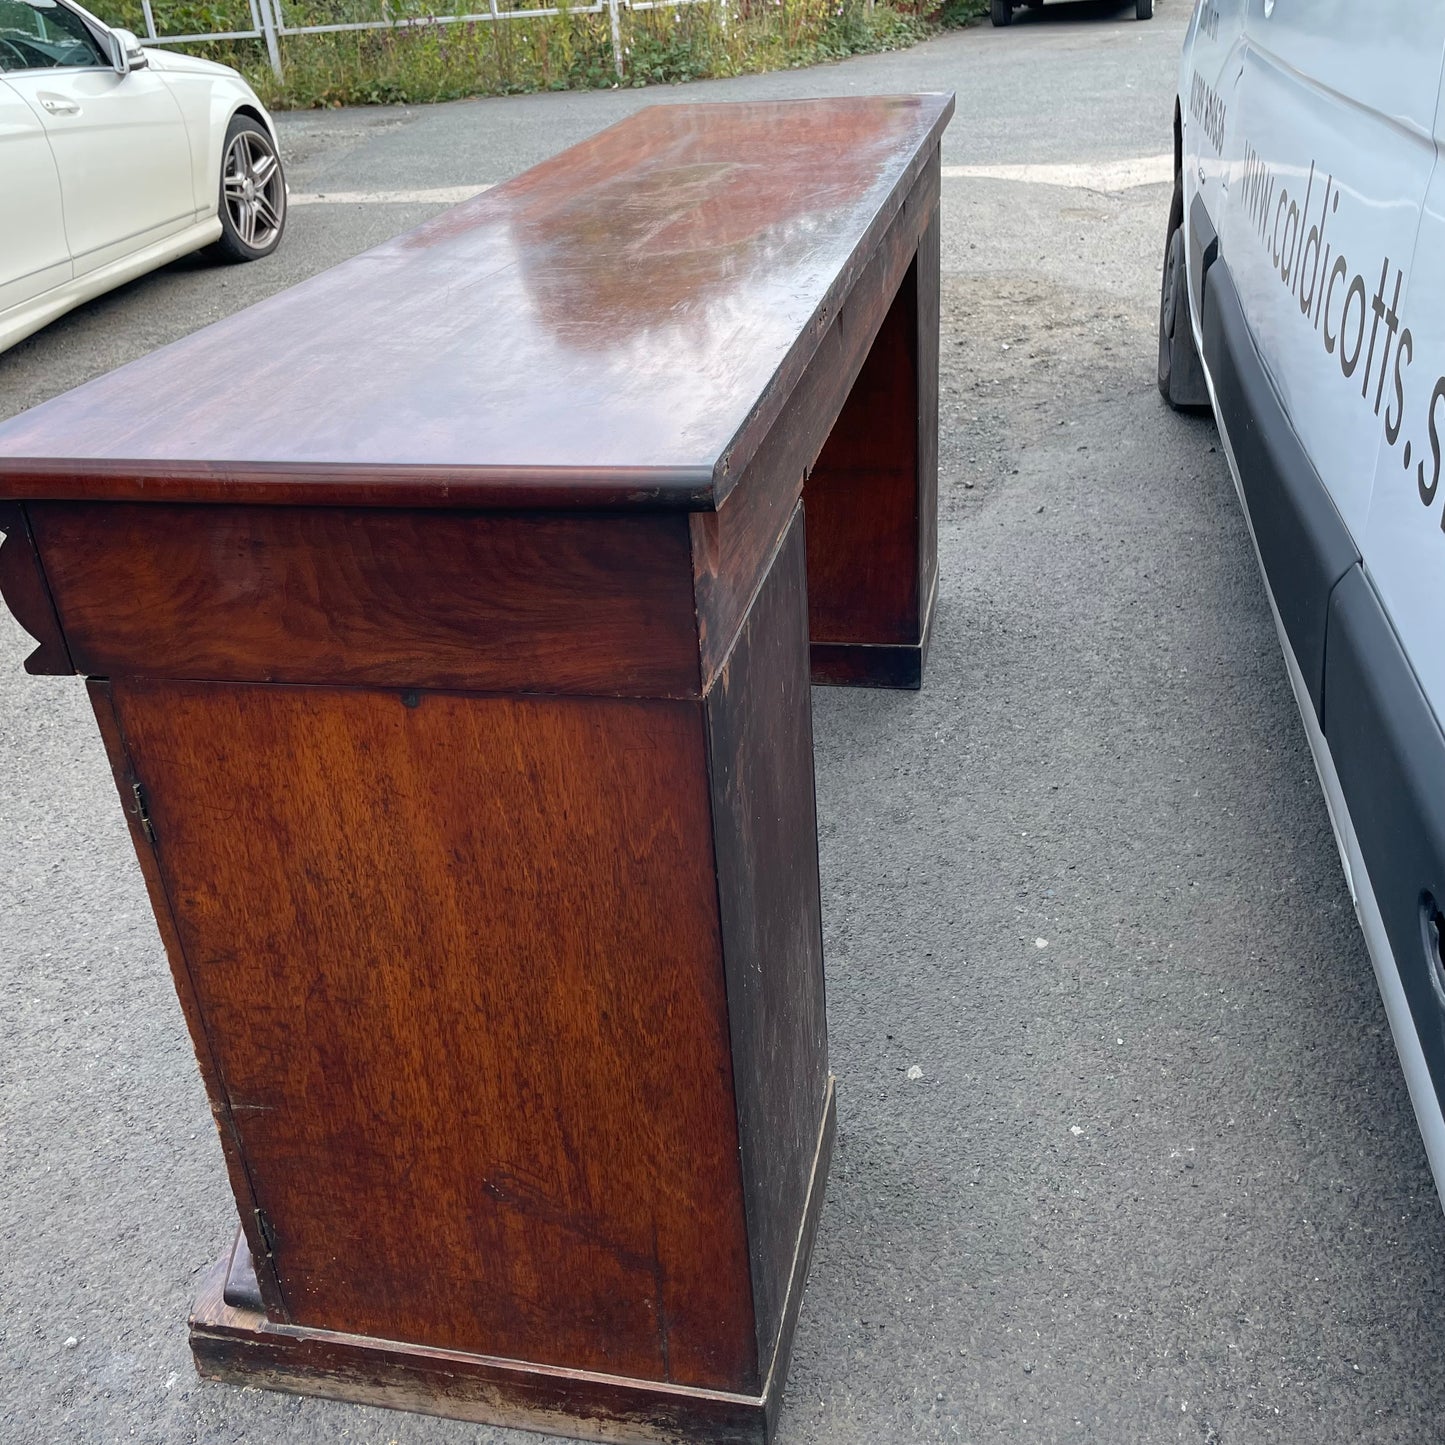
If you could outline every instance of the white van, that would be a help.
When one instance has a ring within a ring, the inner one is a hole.
[[[1437,1186],[1445,1197],[1445,913],[1445,433],[1445,169],[1436,164],[1444,130],[1445,3],[1431,0],[1199,0],[1185,40],[1174,121],[1175,189],[1169,218],[1161,295],[1159,385],[1172,406],[1213,410],[1254,540],[1290,674]]]

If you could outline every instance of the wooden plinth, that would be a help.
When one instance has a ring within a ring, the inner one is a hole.
[[[519,1428],[553,1432],[599,1441],[708,1441],[723,1445],[762,1445],[770,1436],[778,1412],[822,1204],[835,1130],[834,1090],[830,1078],[822,1128],[813,1161],[806,1205],[788,1280],[782,1327],[761,1394],[747,1395],[666,1385],[653,1381],[533,1365],[464,1352],[431,1349],[367,1337],[271,1324],[259,1304],[227,1304],[225,1294],[241,1297],[255,1289],[254,1280],[243,1277],[251,1262],[243,1237],[215,1264],[201,1287],[190,1322],[190,1342],[199,1373],[206,1379]],[[242,1276],[235,1291],[227,1289],[238,1273]]]
[[[908,690],[921,689],[932,634],[937,588],[936,579],[924,609],[921,640],[915,644],[883,643],[878,644],[810,642],[811,681],[818,685],[856,686]]]

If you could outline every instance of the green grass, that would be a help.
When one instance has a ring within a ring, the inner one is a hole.
[[[564,14],[549,18],[457,23],[282,38],[283,81],[277,81],[260,41],[206,42],[186,48],[237,67],[270,107],[285,108],[443,101],[467,96],[608,87],[618,84],[607,13],[595,15]],[[987,13],[987,0],[945,0],[942,10],[924,13],[933,0],[753,0],[706,0],[650,13],[622,11],[623,86],[644,86],[802,66],[912,45],[942,26],[966,24]],[[247,0],[152,0],[161,35],[249,28]],[[380,18],[382,0],[287,0],[286,17],[292,25]],[[487,0],[389,0],[387,15],[419,18],[487,9]],[[139,0],[100,0],[95,11],[110,23],[140,32],[144,26]],[[503,11],[516,0],[501,0]]]

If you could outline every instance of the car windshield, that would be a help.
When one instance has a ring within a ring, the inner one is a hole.
[[[69,67],[87,67],[105,63],[94,38],[78,16],[50,0],[0,0],[0,72]]]

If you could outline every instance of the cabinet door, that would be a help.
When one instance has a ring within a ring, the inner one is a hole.
[[[67,281],[72,275],[64,228],[59,177],[44,130],[31,108],[0,78],[0,169],[9,203],[0,207],[0,315]]]
[[[736,1389],[755,1348],[719,925],[703,704],[688,700],[514,697],[318,686],[228,685],[112,678],[106,690],[145,812],[202,1038],[226,1091],[218,1104],[268,1234],[265,1259],[293,1322],[544,1363]]]
[[[1220,231],[1221,247],[1259,352],[1307,454],[1357,546],[1365,531],[1377,454],[1393,384],[1399,326],[1420,213],[1434,161],[1433,124],[1445,46],[1445,7],[1432,0],[1259,0],[1249,0],[1237,101],[1237,143]]]
[[[196,213],[190,147],[181,110],[162,76],[144,69],[119,76],[80,17],[62,7],[31,4],[26,0],[0,0],[0,58],[9,84],[26,101],[46,132],[59,174],[69,248],[77,277],[134,253],[191,223]]]

